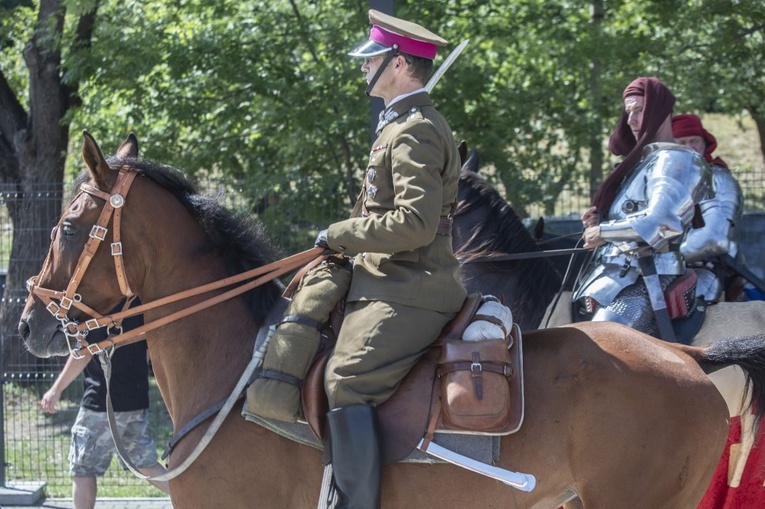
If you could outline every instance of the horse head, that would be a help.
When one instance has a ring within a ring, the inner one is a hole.
[[[97,249],[99,244],[104,243],[117,249],[112,231],[103,224],[107,219],[102,213],[107,203],[113,212],[124,206],[125,196],[111,193],[118,179],[120,165],[138,157],[138,141],[131,133],[110,161],[105,158],[94,138],[85,131],[82,155],[87,170],[77,179],[74,195],[51,233],[51,243],[41,271],[26,283],[30,292],[20,320],[19,331],[28,349],[35,355],[42,357],[66,355],[70,352],[67,337],[71,337],[72,326],[90,318],[97,309],[108,310],[117,305],[122,297],[108,247]],[[122,221],[125,226],[131,221],[130,214],[124,214]],[[135,272],[129,279],[137,279]]]
[[[87,170],[76,180],[74,195],[52,232],[50,248],[40,273],[28,281],[29,294],[19,325],[20,333],[30,351],[37,356],[65,355],[86,341],[88,331],[101,326],[115,326],[119,323],[108,323],[109,315],[105,315],[123,300],[138,296],[144,304],[262,265],[274,257],[274,251],[256,223],[227,211],[212,198],[200,196],[182,173],[171,167],[139,159],[137,138],[131,134],[112,157],[105,158],[94,138],[85,132],[82,154]],[[238,310],[242,316],[249,315],[253,322],[261,321],[279,294],[278,283],[270,283],[241,299],[241,305],[251,309]],[[145,312],[145,319],[157,319],[176,311],[180,305],[168,305]]]

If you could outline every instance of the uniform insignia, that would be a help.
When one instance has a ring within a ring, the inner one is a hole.
[[[376,172],[374,168],[370,167],[367,172],[367,179],[370,183],[374,181],[376,177]]]
[[[370,154],[371,155],[378,151],[386,149],[388,146],[387,142],[386,144],[384,144],[372,147]]]
[[[374,198],[376,195],[378,189],[377,186],[373,185],[370,185],[367,189],[367,196]]]
[[[380,112],[380,119],[378,124],[376,128],[376,134],[379,134],[384,128],[386,126],[398,118],[400,114],[394,110],[390,110],[386,112],[384,111]]]

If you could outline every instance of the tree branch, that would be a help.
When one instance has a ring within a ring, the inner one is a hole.
[[[91,47],[92,37],[95,27],[97,13],[100,1],[96,0],[92,10],[80,17],[77,24],[76,35],[72,45],[72,52],[75,53],[82,51],[89,51]],[[79,81],[75,81],[64,85],[67,99],[67,108],[78,107],[83,103],[79,94]]]
[[[14,148],[14,141],[26,127],[28,117],[2,71],[0,71],[0,177],[4,180],[14,180],[18,178],[19,167]]]

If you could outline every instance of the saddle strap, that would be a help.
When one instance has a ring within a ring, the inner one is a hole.
[[[507,377],[512,377],[515,373],[509,362],[485,361],[475,360],[473,361],[451,362],[439,365],[439,376],[456,371],[470,371],[476,374],[482,371],[488,371],[501,374]],[[479,352],[473,352],[476,354]]]
[[[434,439],[437,426],[441,416],[441,394],[439,377],[436,377],[434,381],[434,386],[432,392],[431,413],[425,435],[418,445],[417,448],[424,453],[427,453],[428,446]]]
[[[479,352],[472,352],[472,361],[465,361],[451,362],[443,364],[439,367],[438,374],[439,378],[449,373],[456,371],[470,371],[475,395],[478,400],[483,400],[483,390],[482,375],[484,371],[496,373],[503,375],[508,378],[514,376],[514,371],[509,362],[480,361]]]
[[[450,235],[452,232],[452,221],[451,217],[441,217],[438,224],[436,233],[439,235]]]
[[[316,320],[307,317],[296,315],[290,315],[284,317],[281,322],[281,324],[286,323],[295,323],[319,330],[321,330],[324,324]]]
[[[478,313],[474,315],[473,321],[486,321],[491,323],[499,327],[503,332],[504,337],[508,337],[508,332],[503,322],[499,317],[492,315],[480,314]]]
[[[295,386],[302,390],[303,386],[303,380],[291,375],[282,372],[270,370],[261,370],[260,373],[260,378],[278,380]]]

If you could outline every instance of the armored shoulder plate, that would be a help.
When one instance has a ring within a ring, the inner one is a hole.
[[[609,217],[618,219],[601,224],[601,237],[607,241],[633,241],[647,244],[657,249],[682,236],[690,223],[695,211],[695,205],[713,196],[712,179],[709,167],[702,157],[694,151],[680,145],[669,143],[653,143],[644,148],[643,158],[632,173],[631,177],[614,200]]]
[[[712,172],[715,188],[715,197],[700,203],[705,225],[701,228],[690,230],[681,246],[681,251],[687,262],[692,262],[710,260],[717,256],[727,253],[735,257],[737,253],[737,231],[735,227],[743,213],[741,190],[736,180],[727,169],[713,165]]]
[[[721,208],[723,208],[729,220],[736,224],[740,220],[743,214],[743,195],[740,186],[735,178],[728,169],[712,164],[711,169],[715,187],[715,197],[720,203]]]

